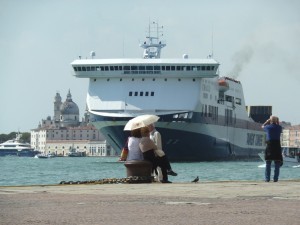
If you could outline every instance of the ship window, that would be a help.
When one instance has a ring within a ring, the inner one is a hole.
[[[86,71],[86,67],[82,67],[82,71]]]
[[[181,66],[176,66],[176,70],[180,71],[181,70]]]
[[[225,95],[225,101],[229,102],[233,102],[233,97],[231,96]]]
[[[155,81],[155,78],[153,78],[153,81]]]
[[[118,70],[118,66],[114,66],[114,70]]]
[[[188,65],[186,68],[187,71],[190,71],[191,69],[190,65],[189,67]]]
[[[146,70],[153,70],[153,66],[146,66]]]
[[[122,71],[122,66],[118,66],[120,71],[121,69]]]
[[[101,71],[104,71],[104,66],[102,66],[100,67]]]
[[[120,78],[120,81],[122,81],[122,78]]]
[[[201,70],[205,70],[205,66],[201,66]]]
[[[211,70],[214,70],[214,66],[213,67],[212,65]]]
[[[167,78],[165,78],[164,81],[167,81]]]
[[[170,70],[170,66],[166,66],[166,70],[169,71]]]
[[[105,71],[108,71],[109,69],[108,65],[107,67],[106,65],[104,68]]]
[[[134,96],[138,96],[138,92],[135,92]]]
[[[137,70],[137,66],[131,66],[131,70]]]
[[[209,66],[207,66],[206,69],[209,70],[212,68]]]
[[[77,70],[80,71],[81,71],[81,67],[77,67]]]
[[[130,66],[124,66],[124,70],[130,70]]]
[[[175,66],[171,66],[171,70],[174,71],[175,70]]]
[[[131,95],[133,94],[131,90],[129,93],[129,96],[133,96]]]
[[[162,70],[165,70],[165,66],[162,66]]]
[[[91,67],[91,71],[95,71],[95,67]]]
[[[154,70],[160,70],[160,66],[154,66]]]
[[[154,96],[154,92],[151,92],[151,96]]]
[[[90,67],[87,67],[86,70],[89,71],[90,71]]]
[[[144,71],[145,70],[145,66],[139,66],[139,70],[143,70]]]
[[[200,71],[201,69],[201,67],[199,66],[197,66],[197,71]]]
[[[147,90],[145,93],[145,96],[149,96],[149,92]]]
[[[75,67],[73,67],[74,71],[77,71],[77,68]]]
[[[114,71],[114,66],[110,66],[110,71]]]
[[[96,66],[96,71],[100,71],[100,67],[98,66]]]
[[[197,71],[197,67],[196,66],[192,66],[192,70],[195,71]]]
[[[236,100],[235,98],[236,104],[241,105],[241,99],[240,98],[236,98]]]
[[[143,92],[141,90],[140,95],[141,96],[143,96]]]

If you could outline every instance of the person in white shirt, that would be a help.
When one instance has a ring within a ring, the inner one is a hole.
[[[157,157],[160,162],[160,163],[165,165],[167,169],[167,174],[173,176],[178,176],[176,175],[178,174],[173,171],[169,161],[166,155],[162,149],[162,144],[161,135],[155,128],[154,124],[149,124],[148,127],[150,131],[150,139],[154,142],[157,147],[157,151],[155,151],[155,153]]]
[[[128,153],[126,161],[135,160],[144,160],[142,151],[140,150],[139,145],[141,138],[141,133],[140,129],[136,129],[131,131],[131,135],[128,139]]]

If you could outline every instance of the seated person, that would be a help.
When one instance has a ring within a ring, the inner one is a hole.
[[[167,169],[167,171],[168,175],[177,176],[177,173],[172,170],[170,163],[166,155],[162,149],[162,144],[161,137],[160,133],[156,130],[154,124],[149,124],[148,127],[150,131],[150,137],[153,142],[154,142],[158,149],[158,150],[155,151],[156,156],[157,156],[159,161],[166,165]]]
[[[141,129],[141,133],[142,137],[140,140],[139,146],[141,150],[143,153],[144,159],[150,161],[153,165],[153,169],[154,169],[158,166],[161,168],[163,177],[161,181],[163,183],[170,183],[172,182],[168,181],[168,177],[166,164],[162,161],[158,160],[157,156],[156,158],[155,155],[155,150],[157,150],[157,146],[155,144],[150,138],[150,132],[148,127],[144,127],[142,128]]]
[[[139,146],[139,145],[141,138],[141,130],[140,128],[131,131],[131,135],[128,139],[128,153],[126,161],[135,160],[144,160],[143,154],[140,149]]]

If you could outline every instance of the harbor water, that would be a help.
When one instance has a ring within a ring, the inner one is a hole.
[[[108,178],[122,178],[126,177],[126,168],[122,162],[118,162],[116,157],[60,157],[45,159],[26,157],[14,157],[0,157],[0,186],[38,185],[58,184],[62,181],[79,181],[98,180]],[[198,175],[201,181],[211,181],[254,180],[264,180],[264,166],[262,161],[256,161],[233,161],[217,162],[171,163],[173,170],[177,172],[179,176],[168,176],[172,182],[190,182]],[[300,178],[300,167],[283,165],[280,172],[280,180],[291,180]]]

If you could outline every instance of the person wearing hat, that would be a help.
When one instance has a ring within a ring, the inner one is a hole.
[[[266,143],[267,145],[265,151],[265,159],[266,163],[265,174],[265,181],[268,182],[270,181],[271,171],[271,166],[273,160],[275,165],[273,180],[275,182],[277,182],[279,177],[280,167],[282,166],[283,162],[280,138],[282,132],[282,128],[279,124],[279,118],[275,116],[271,116],[262,126],[262,127],[266,133]]]

